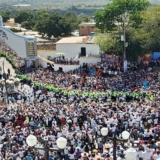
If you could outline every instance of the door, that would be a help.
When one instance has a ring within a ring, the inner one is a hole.
[[[81,55],[79,56],[86,57],[86,48],[85,47],[81,47]]]
[[[31,60],[31,64],[30,64],[32,68],[35,68],[35,60]]]

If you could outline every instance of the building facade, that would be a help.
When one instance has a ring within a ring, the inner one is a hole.
[[[35,37],[31,36],[20,36],[14,33],[8,29],[2,26],[0,26],[0,39],[5,42],[3,43],[6,44],[17,53],[18,56],[25,59],[26,63],[29,67],[31,63],[31,61],[33,61],[35,67],[38,67],[38,63],[37,50],[37,41]]]
[[[82,36],[88,36],[93,32],[95,32],[95,23],[93,22],[89,22],[91,23],[83,23],[79,24],[78,28],[79,26],[79,35]]]
[[[63,52],[65,53],[65,57],[68,58],[82,57],[97,56],[99,55],[100,51],[99,45],[95,44],[94,43],[94,38],[96,37],[86,36],[81,36],[79,37],[73,37],[63,38],[59,41],[56,44],[56,51],[59,52]]]

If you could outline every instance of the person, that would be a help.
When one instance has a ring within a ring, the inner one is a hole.
[[[88,153],[84,152],[81,154],[81,160],[89,160],[88,155]]]
[[[15,158],[20,155],[26,158],[34,155],[33,160],[36,156],[40,159],[44,159],[44,151],[38,150],[36,154],[34,149],[26,144],[26,139],[30,134],[36,136],[38,140],[37,145],[42,145],[46,135],[49,139],[48,146],[52,148],[57,148],[56,140],[60,137],[63,137],[67,139],[67,145],[63,153],[57,152],[52,156],[52,152],[49,158],[55,158],[76,159],[81,153],[81,159],[109,159],[113,158],[113,142],[107,141],[109,148],[105,144],[104,138],[101,134],[101,130],[104,126],[108,128],[108,136],[112,138],[115,134],[119,137],[126,130],[130,132],[130,145],[123,145],[117,141],[119,147],[116,148],[116,157],[123,160],[124,151],[132,145],[133,148],[137,150],[139,159],[144,158],[153,157],[157,155],[155,148],[158,152],[158,143],[160,135],[159,124],[155,118],[159,121],[160,117],[158,105],[160,100],[159,83],[156,77],[157,72],[153,71],[137,70],[133,71],[136,64],[130,65],[130,68],[127,73],[123,73],[123,68],[120,69],[117,74],[110,78],[104,78],[103,74],[93,75],[89,74],[89,68],[96,70],[105,68],[106,72],[110,70],[112,74],[117,70],[114,64],[105,62],[92,65],[86,63],[82,65],[80,70],[73,70],[67,73],[61,72],[57,72],[42,68],[30,69],[29,70],[23,69],[21,71],[24,75],[23,87],[17,86],[19,93],[8,96],[8,104],[3,105],[4,97],[3,89],[0,87],[0,98],[2,102],[0,105],[0,154],[4,158],[8,160],[8,157]],[[153,80],[148,83],[148,90],[144,91],[143,88],[144,75],[150,76]],[[23,79],[23,75],[16,75],[19,76]],[[143,150],[139,147],[136,146],[142,146]],[[26,77],[30,77],[29,81]],[[31,80],[31,84],[27,83]]]
[[[26,157],[26,160],[33,160],[32,156],[28,154]]]
[[[10,69],[8,67],[8,74],[10,77]]]
[[[151,151],[147,148],[142,154],[142,156],[143,160],[151,160],[152,156],[152,155]]]
[[[160,159],[160,151],[158,150],[156,150],[156,154],[153,155],[153,160],[156,160]]]

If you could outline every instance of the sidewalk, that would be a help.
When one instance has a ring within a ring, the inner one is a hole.
[[[11,64],[5,59],[7,58],[1,57],[0,58],[0,66],[2,70],[2,74],[3,72],[3,63],[2,63],[4,60],[4,65],[5,71],[6,73],[9,68],[10,70],[10,74],[13,76],[17,75],[15,74],[15,70],[13,69]]]

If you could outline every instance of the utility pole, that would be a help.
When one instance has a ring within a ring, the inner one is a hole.
[[[8,99],[7,87],[6,83],[7,77],[5,77],[8,75],[6,75],[4,76],[3,77],[4,79],[4,86],[3,91],[4,99],[4,103],[7,109]],[[4,65],[5,59],[3,62],[2,60],[3,73],[3,74],[4,75],[5,71]]]
[[[123,34],[124,42],[124,46],[123,59],[126,60],[126,26],[125,21],[126,19],[124,17],[123,26]]]

